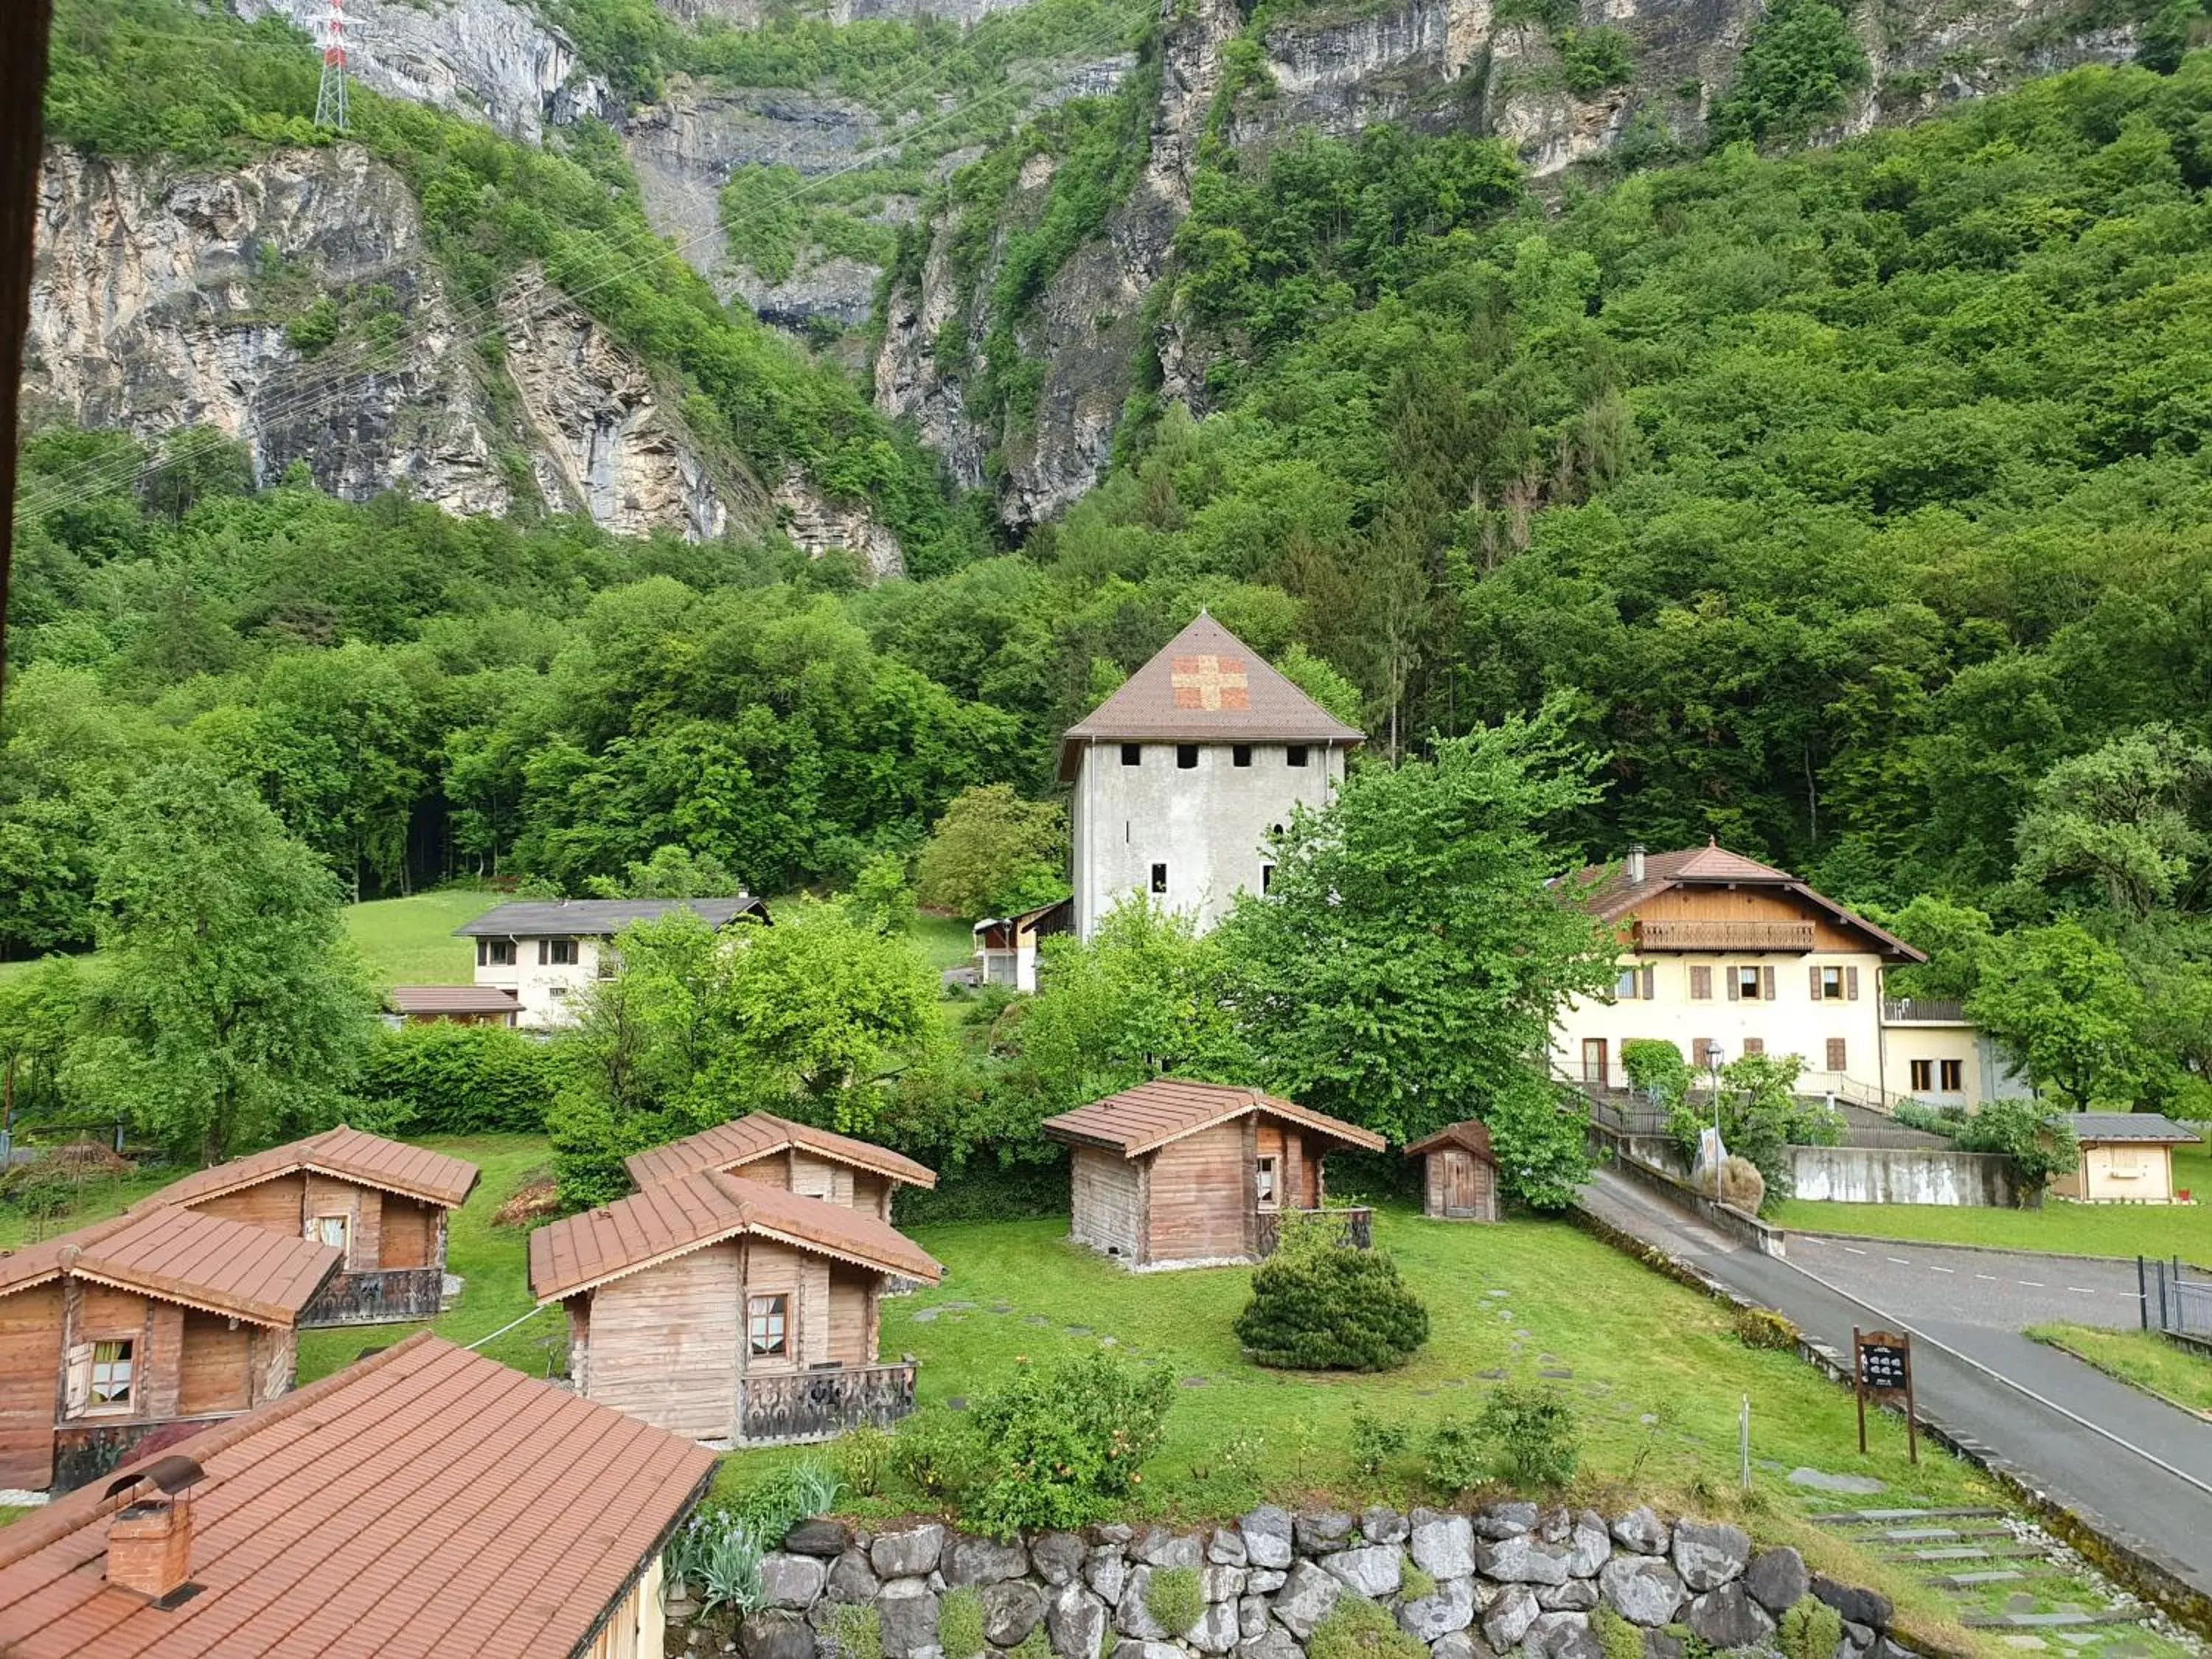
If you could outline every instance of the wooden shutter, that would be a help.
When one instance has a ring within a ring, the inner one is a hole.
[[[1706,1000],[1711,999],[1712,969],[1708,965],[1693,965],[1690,969],[1690,993],[1692,1000]]]
[[[1723,970],[1725,977],[1727,1000],[1740,1000],[1740,974],[1734,966],[1726,966]]]
[[[1859,997],[1859,969],[1855,966],[1846,968],[1844,975],[1846,1000],[1856,1000]]]
[[[1761,968],[1761,996],[1763,1000],[1771,1002],[1776,1000],[1776,970],[1771,966]]]
[[[64,1415],[70,1417],[81,1415],[88,1407],[94,1346],[89,1343],[81,1343],[70,1346],[66,1356]]]
[[[1832,1037],[1826,1040],[1826,1071],[1843,1074],[1847,1069],[1845,1039]]]
[[[1692,1048],[1692,1065],[1703,1069],[1710,1064],[1712,1040],[1707,1037],[1693,1038]]]
[[[1650,965],[1645,965],[1641,969],[1641,998],[1647,1001],[1655,999],[1656,969]]]
[[[1808,965],[1809,993],[1810,1000],[1816,1002],[1820,1001],[1822,995],[1822,969],[1817,964]]]

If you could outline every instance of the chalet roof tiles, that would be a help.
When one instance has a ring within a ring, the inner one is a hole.
[[[1907,962],[1925,962],[1924,954],[1786,872],[1708,842],[1706,846],[1647,854],[1641,882],[1630,882],[1626,866],[1589,865],[1560,884],[1566,895],[1601,921],[1619,921],[1647,901],[1672,889],[1686,886],[1735,884],[1776,887],[1801,896],[1841,925],[1867,934],[1884,953]]]
[[[1494,1167],[1497,1163],[1487,1127],[1477,1120],[1465,1120],[1448,1126],[1403,1148],[1406,1156],[1413,1157],[1452,1148],[1463,1150]]]
[[[337,1248],[187,1209],[137,1211],[0,1256],[0,1296],[66,1273],[268,1327],[288,1328],[343,1259]]]
[[[423,986],[395,986],[386,994],[386,1004],[393,1012],[403,1014],[474,1013],[495,1014],[519,1012],[521,1003],[514,991],[495,986],[427,985]]]
[[[609,937],[637,922],[655,921],[678,910],[690,910],[717,929],[745,915],[755,915],[764,922],[769,919],[762,900],[749,894],[729,898],[526,901],[504,903],[453,931],[459,937]]]
[[[1087,741],[1104,740],[1359,744],[1364,734],[1334,717],[1212,617],[1203,612],[1092,712],[1064,733],[1060,776],[1072,781],[1081,747]]]
[[[1117,1150],[1133,1159],[1200,1131],[1255,1111],[1272,1115],[1361,1149],[1380,1152],[1387,1144],[1383,1137],[1362,1127],[1251,1088],[1160,1078],[1049,1119],[1042,1125],[1049,1138]]]
[[[873,1214],[712,1170],[660,1182],[615,1203],[553,1222],[530,1236],[529,1267],[532,1292],[541,1303],[568,1296],[693,1250],[743,1234],[769,1237],[882,1271],[934,1282],[942,1276],[942,1266],[911,1241]]]
[[[166,1449],[197,1459],[207,1477],[192,1490],[191,1600],[165,1612],[103,1580],[106,1516],[134,1493],[106,1499],[105,1482],[81,1489],[0,1533],[0,1649],[18,1659],[186,1659],[187,1656],[248,1654],[282,1659],[374,1655],[466,1656],[493,1659],[568,1653],[582,1645],[711,1478],[714,1455],[706,1449],[422,1333],[331,1377]]]
[[[230,1191],[301,1170],[324,1174],[450,1208],[464,1202],[479,1176],[477,1166],[463,1160],[339,1125],[328,1131],[193,1173],[143,1199],[133,1210],[193,1204]]]
[[[696,1134],[635,1154],[624,1161],[632,1181],[641,1188],[708,1170],[726,1170],[795,1147],[914,1185],[933,1188],[937,1177],[927,1166],[871,1143],[759,1111],[714,1127]]]

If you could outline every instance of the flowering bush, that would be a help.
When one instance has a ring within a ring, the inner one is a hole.
[[[990,1449],[993,1468],[975,1496],[972,1519],[1000,1538],[1029,1528],[1070,1528],[1102,1519],[1141,1484],[1141,1464],[1159,1447],[1175,1385],[1171,1373],[1161,1369],[1141,1370],[1101,1352],[1045,1369],[1023,1360],[1007,1382],[978,1401],[969,1417],[979,1442]]]

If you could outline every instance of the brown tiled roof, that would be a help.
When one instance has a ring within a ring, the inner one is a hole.
[[[198,1171],[155,1192],[133,1207],[137,1210],[191,1204],[270,1179],[307,1170],[444,1206],[455,1207],[464,1202],[479,1176],[477,1166],[465,1161],[340,1125],[328,1131]]]
[[[1467,1120],[1447,1127],[1404,1148],[1407,1157],[1421,1156],[1449,1147],[1461,1148],[1495,1167],[1497,1162],[1492,1146],[1490,1133],[1485,1124],[1474,1120]]]
[[[386,994],[386,1005],[398,1013],[509,1013],[520,1012],[519,997],[511,990],[492,986],[428,985],[425,986],[395,986]]]
[[[679,910],[688,910],[717,930],[742,916],[750,916],[765,924],[772,921],[762,900],[748,893],[733,896],[686,899],[645,899],[519,901],[501,904],[453,931],[459,937],[611,937],[634,923],[654,921]]]
[[[185,1208],[165,1207],[107,1219],[0,1257],[0,1296],[63,1275],[71,1275],[265,1326],[288,1328],[340,1262],[343,1253],[334,1247]]]
[[[830,1160],[863,1168],[896,1181],[933,1188],[938,1177],[926,1165],[868,1142],[757,1111],[682,1139],[631,1155],[624,1163],[633,1182],[641,1188],[708,1170],[727,1170],[799,1146]]]
[[[1361,1149],[1380,1152],[1388,1144],[1382,1135],[1246,1086],[1225,1085],[1161,1078],[1045,1121],[1042,1127],[1051,1139],[1109,1147],[1132,1159],[1216,1124],[1255,1111],[1274,1115]]]
[[[1094,740],[1328,743],[1357,744],[1364,734],[1335,719],[1209,616],[1202,613],[1091,713],[1064,733],[1060,772],[1062,781],[1072,781],[1083,744]]]
[[[206,1477],[190,1490],[193,1536],[188,1571],[199,1593],[167,1612],[104,1582],[106,1519],[139,1490],[109,1498],[101,1480],[0,1531],[0,1649],[15,1659],[202,1659],[203,1656],[335,1659],[398,1655],[511,1659],[568,1654],[584,1646],[711,1480],[715,1458],[707,1449],[422,1333],[289,1395],[162,1449],[198,1461]]]
[[[616,1203],[550,1223],[530,1236],[529,1267],[532,1292],[541,1303],[555,1300],[739,1234],[773,1237],[803,1249],[933,1283],[942,1276],[942,1266],[915,1243],[873,1214],[710,1170],[655,1184]]]
[[[1731,884],[1778,887],[1806,899],[1842,925],[1866,933],[1887,953],[1910,962],[1925,962],[1925,954],[1814,890],[1792,874],[1721,848],[1712,841],[1704,847],[1647,854],[1643,881],[1628,882],[1625,865],[1589,865],[1562,884],[1567,894],[1600,921],[1617,921],[1651,898],[1676,887]]]

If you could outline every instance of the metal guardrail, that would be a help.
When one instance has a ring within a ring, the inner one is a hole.
[[[2212,1348],[2212,1279],[2176,1259],[2152,1260],[2138,1256],[2142,1328]]]

